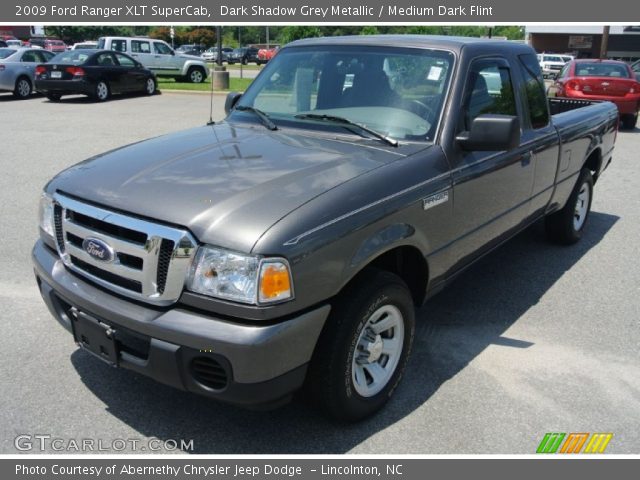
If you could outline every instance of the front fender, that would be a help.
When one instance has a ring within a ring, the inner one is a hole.
[[[182,67],[182,75],[187,75],[187,73],[192,66],[196,66],[202,68],[205,74],[205,78],[207,78],[209,74],[208,68],[204,62],[192,60],[186,60]]]

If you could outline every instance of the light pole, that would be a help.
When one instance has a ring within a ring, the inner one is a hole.
[[[216,62],[218,66],[222,66],[222,29],[221,25],[216,27],[217,47],[217,62]]]

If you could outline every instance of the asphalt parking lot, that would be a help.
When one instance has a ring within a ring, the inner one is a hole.
[[[41,97],[15,102],[10,95],[0,95],[0,207],[2,239],[0,246],[0,320],[1,324],[0,453],[15,454],[14,437],[23,434],[43,434],[67,439],[96,438],[109,443],[114,439],[194,439],[194,453],[387,453],[533,453],[546,432],[613,432],[607,453],[640,453],[640,160],[640,130],[619,133],[614,161],[596,186],[592,215],[584,239],[571,248],[548,245],[538,224],[473,266],[452,285],[420,310],[416,341],[407,375],[390,404],[378,415],[359,424],[341,425],[325,420],[299,400],[274,412],[249,412],[166,387],[129,371],[111,368],[76,348],[69,334],[53,320],[39,296],[30,264],[30,249],[37,236],[37,201],[44,183],[59,170],[110,148],[180,129],[203,125],[209,116],[209,96],[167,93],[152,97],[125,98],[99,104],[75,97],[54,105]],[[214,97],[214,119],[222,118],[223,96]]]

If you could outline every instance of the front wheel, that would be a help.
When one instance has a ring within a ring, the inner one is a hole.
[[[590,171],[586,168],[581,171],[576,184],[564,208],[546,217],[545,221],[547,234],[551,240],[557,243],[568,245],[573,244],[580,240],[588,219],[590,211],[593,193],[593,179]]]
[[[189,82],[196,84],[202,83],[205,79],[205,75],[202,69],[194,67],[191,67],[187,75]]]
[[[354,421],[367,417],[382,408],[392,395],[401,380],[412,346],[415,328],[414,307],[411,295],[405,283],[397,276],[388,272],[370,269],[343,292],[334,306],[316,347],[307,378],[307,386],[312,399],[331,417],[339,420]]]

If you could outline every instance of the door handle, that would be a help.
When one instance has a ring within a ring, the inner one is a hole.
[[[533,153],[530,151],[523,154],[520,162],[522,166],[526,166],[530,164]]]

